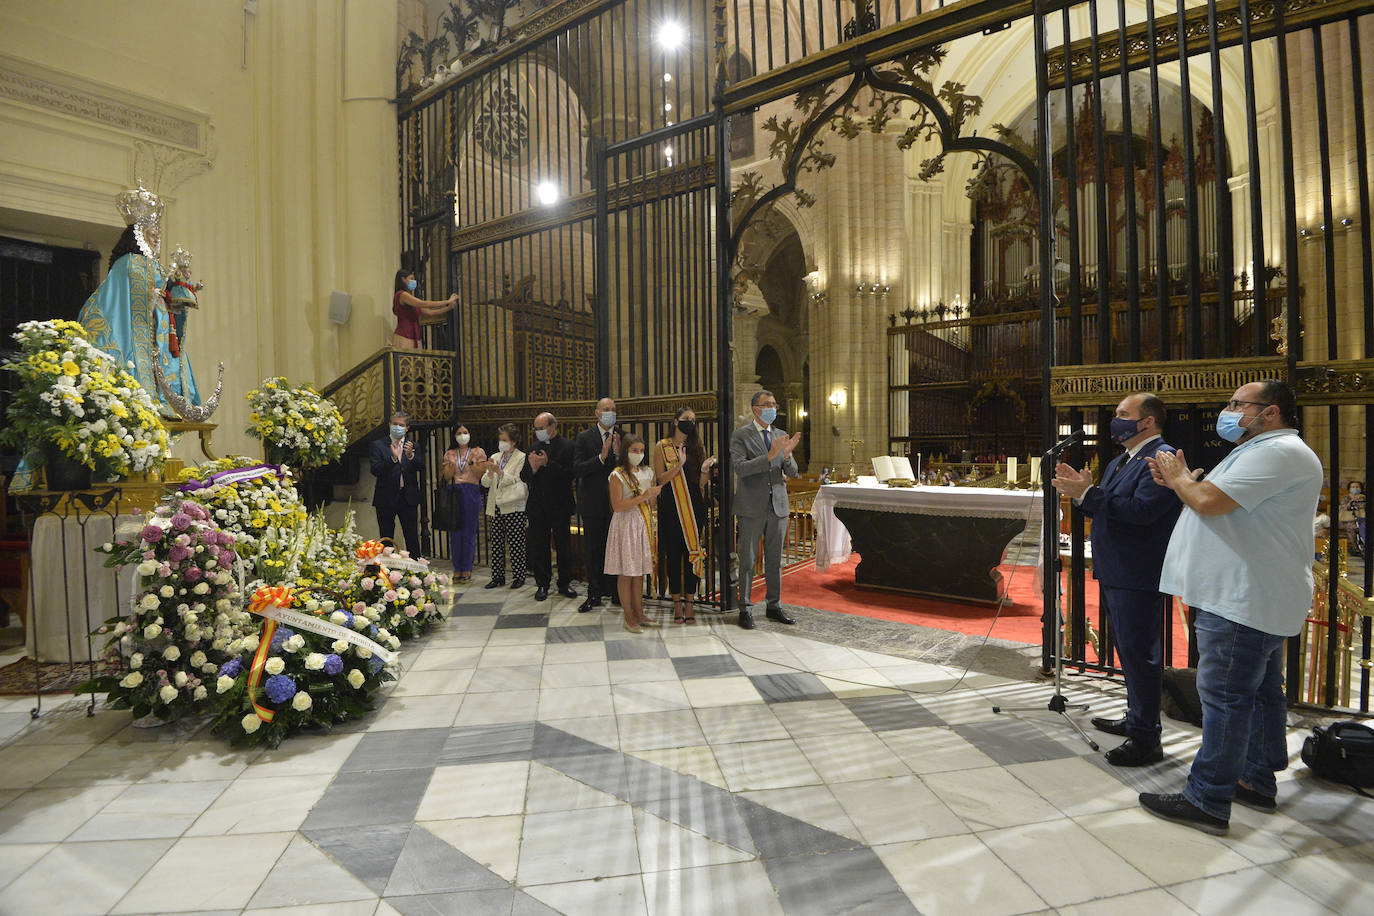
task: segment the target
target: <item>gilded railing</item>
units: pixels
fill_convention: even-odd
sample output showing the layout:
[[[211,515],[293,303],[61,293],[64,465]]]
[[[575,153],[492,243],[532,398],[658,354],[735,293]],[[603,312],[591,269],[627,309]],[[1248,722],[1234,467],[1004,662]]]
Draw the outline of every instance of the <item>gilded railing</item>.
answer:
[[[387,348],[377,352],[349,370],[321,391],[339,407],[349,434],[350,446],[366,439],[387,421],[389,412],[399,409],[409,414],[412,425],[442,423],[450,419],[455,396],[453,380],[453,352],[432,350],[395,350]]]
[[[1367,597],[1362,589],[1340,572],[1337,581],[1338,601],[1334,621],[1329,606],[1330,563],[1318,561],[1313,566],[1315,585],[1313,605],[1300,636],[1302,664],[1300,694],[1302,701],[1316,705],[1326,705],[1324,694],[1329,664],[1334,664],[1334,674],[1336,705],[1350,707],[1352,687],[1359,677],[1357,669],[1371,669],[1371,660],[1360,656],[1359,649],[1363,617],[1374,617],[1374,599]],[[1327,653],[1332,626],[1336,628],[1337,650],[1332,656]],[[1344,568],[1343,557],[1337,564],[1339,570]]]

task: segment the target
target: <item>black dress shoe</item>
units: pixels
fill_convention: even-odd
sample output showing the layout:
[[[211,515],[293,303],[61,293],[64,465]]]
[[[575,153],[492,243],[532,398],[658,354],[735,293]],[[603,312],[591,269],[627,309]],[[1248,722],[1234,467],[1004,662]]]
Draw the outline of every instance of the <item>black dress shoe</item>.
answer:
[[[504,579],[492,579],[483,587],[487,589],[492,589],[505,586],[505,583]]]
[[[541,586],[537,588],[534,596],[536,601],[545,601],[548,597],[548,591],[546,587]]]
[[[1141,793],[1138,802],[1150,813],[1167,820],[1193,827],[1207,833],[1218,836],[1227,835],[1229,828],[1229,822],[1212,816],[1195,806],[1181,794],[1163,794]]]
[[[747,610],[740,610],[738,623],[741,628],[747,630],[751,630],[756,629],[756,624],[753,616],[751,612]]]
[[[611,602],[613,606],[617,607],[621,607],[621,601],[617,593],[611,596]]]
[[[558,594],[566,598],[575,598],[579,597],[579,593],[574,589],[569,586],[563,586],[558,589]]]
[[[592,611],[600,606],[600,597],[589,595],[585,601],[578,608],[579,613],[584,613]]]
[[[1234,802],[1263,813],[1274,813],[1276,809],[1276,798],[1263,795],[1257,791],[1237,783]]]
[[[1159,761],[1163,759],[1162,745],[1158,742],[1148,745],[1138,741],[1134,738],[1127,738],[1121,745],[1106,752],[1105,758],[1109,764],[1121,767],[1134,767],[1145,766]]]
[[[1126,717],[1114,719],[1108,719],[1104,717],[1095,717],[1091,719],[1091,725],[1096,729],[1105,733],[1124,738],[1128,736],[1126,728]]]
[[[780,608],[766,610],[766,618],[785,624],[795,624],[795,620]]]
[[[510,587],[512,589],[518,589],[523,587],[525,583],[525,577],[522,577],[515,579],[511,582]]]

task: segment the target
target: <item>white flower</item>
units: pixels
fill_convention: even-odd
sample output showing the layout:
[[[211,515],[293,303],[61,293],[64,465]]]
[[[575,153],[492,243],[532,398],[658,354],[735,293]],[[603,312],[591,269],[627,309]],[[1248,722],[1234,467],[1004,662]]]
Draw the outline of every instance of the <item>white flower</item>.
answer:
[[[210,586],[206,581],[201,581],[196,584],[192,590],[195,594],[200,595],[207,594],[210,590]]]
[[[243,638],[242,647],[243,651],[250,652],[254,652],[258,648],[259,642],[259,634],[251,634]]]
[[[280,674],[284,671],[285,665],[284,660],[278,656],[272,656],[265,662],[264,669],[268,675],[276,675]]]
[[[120,686],[127,688],[136,688],[142,683],[143,679],[142,673],[135,671],[129,674],[120,681]]]
[[[217,693],[222,694],[226,692],[232,688],[236,682],[235,679],[227,676],[220,676],[216,683]]]
[[[164,598],[169,598],[174,597],[175,591],[170,585],[164,585],[159,590],[159,594]]]
[[[207,659],[205,654],[203,651],[197,650],[190,658],[190,665],[196,668],[200,668],[205,665]]]
[[[137,568],[138,573],[144,576],[150,576],[158,569],[159,565],[157,561],[149,559],[140,563]]]
[[[179,648],[175,645],[170,645],[162,653],[164,658],[170,661],[175,661],[180,657],[181,653]]]
[[[162,627],[156,624],[151,624],[144,628],[144,635],[146,639],[154,639],[161,635]]]
[[[335,654],[341,654],[347,651],[349,644],[346,640],[340,639],[333,642],[331,646],[332,649]]]
[[[363,646],[358,646],[355,650],[357,657],[364,659],[369,659],[372,655],[371,650]]]
[[[135,670],[139,669],[142,665],[144,658],[143,653],[134,653],[130,658],[129,664],[131,669]]]
[[[217,666],[213,663],[208,662],[200,667],[201,672],[205,674],[214,674],[217,670]]]
[[[193,694],[193,699],[197,701],[203,700],[207,697],[208,692],[204,685],[196,687]]]
[[[261,726],[262,722],[255,713],[251,713],[244,716],[241,721],[241,725],[245,732],[249,734],[255,733]]]
[[[155,610],[159,605],[159,600],[156,594],[150,593],[144,595],[140,603],[142,608],[146,610]]]
[[[284,643],[283,647],[290,651],[294,652],[298,651],[305,646],[305,638],[300,634],[295,634]]]
[[[330,620],[333,624],[342,626],[346,624],[348,619],[345,613],[341,611],[335,611],[330,615]]]
[[[185,687],[188,680],[187,674],[183,671],[177,671],[172,680],[177,688]]]
[[[325,656],[320,653],[310,653],[305,658],[304,663],[307,670],[322,670],[325,663]]]
[[[161,701],[165,703],[170,703],[176,699],[178,695],[178,691],[176,687],[168,685],[160,688],[158,696]]]
[[[357,689],[364,685],[365,680],[364,675],[356,668],[350,670],[347,676],[347,681],[352,688]]]
[[[298,711],[304,711],[310,709],[313,704],[312,697],[305,691],[298,691],[294,696],[292,700],[292,708]]]

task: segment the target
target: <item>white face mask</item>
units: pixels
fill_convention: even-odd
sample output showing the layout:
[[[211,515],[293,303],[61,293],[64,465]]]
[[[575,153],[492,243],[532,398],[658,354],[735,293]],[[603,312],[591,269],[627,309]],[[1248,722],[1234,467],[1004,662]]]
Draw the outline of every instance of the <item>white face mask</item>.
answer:
[[[466,446],[470,441],[470,435],[466,433],[462,433],[457,435],[456,440],[460,446]]]
[[[512,442],[505,440],[501,440],[498,444],[498,448],[500,452],[505,453],[509,452],[512,448]]]
[[[632,451],[628,453],[628,460],[631,466],[636,466],[640,465],[644,457],[644,452]]]

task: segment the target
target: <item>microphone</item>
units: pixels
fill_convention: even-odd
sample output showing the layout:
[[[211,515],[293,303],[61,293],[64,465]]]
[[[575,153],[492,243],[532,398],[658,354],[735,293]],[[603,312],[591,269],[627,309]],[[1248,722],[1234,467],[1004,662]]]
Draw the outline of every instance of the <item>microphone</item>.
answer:
[[[1057,454],[1076,442],[1081,442],[1084,438],[1084,434],[1082,430],[1076,430],[1067,437],[1054,445],[1043,454],[1047,457]]]

